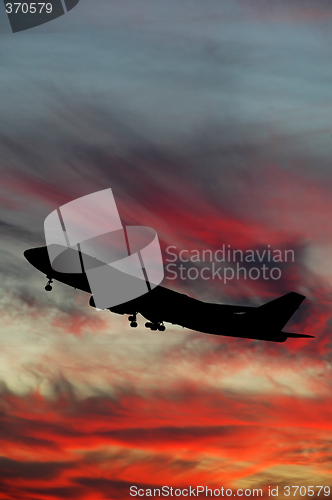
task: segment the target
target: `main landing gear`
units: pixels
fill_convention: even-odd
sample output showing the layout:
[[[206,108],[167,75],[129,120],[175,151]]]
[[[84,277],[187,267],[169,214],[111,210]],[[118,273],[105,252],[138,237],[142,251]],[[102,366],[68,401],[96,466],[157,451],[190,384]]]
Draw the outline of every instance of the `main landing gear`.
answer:
[[[153,331],[165,331],[166,327],[161,323],[163,322],[154,323],[150,322],[146,322],[148,323],[145,323],[145,327],[148,328],[149,328]]]
[[[52,288],[51,283],[53,283],[53,282],[52,278],[46,277],[48,280],[47,285],[46,283],[45,290],[48,291],[52,291]]]
[[[158,322],[152,323],[153,322],[149,322],[145,323],[145,328],[149,328],[153,331],[165,331],[166,328],[162,322]],[[138,326],[137,321],[137,313],[134,314],[129,316],[128,319],[132,328],[136,328]]]
[[[132,328],[136,328],[138,326],[137,321],[136,312],[135,314],[128,317],[129,322],[130,320],[130,325]]]

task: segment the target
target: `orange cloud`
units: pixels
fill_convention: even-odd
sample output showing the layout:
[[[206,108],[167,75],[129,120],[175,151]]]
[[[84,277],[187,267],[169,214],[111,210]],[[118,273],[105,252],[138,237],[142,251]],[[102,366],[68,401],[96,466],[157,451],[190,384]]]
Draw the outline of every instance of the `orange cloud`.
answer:
[[[235,488],[243,483],[250,484],[250,478],[279,466],[308,466],[318,477],[323,476],[328,484],[332,466],[329,445],[332,434],[332,406],[328,400],[293,396],[227,393],[201,387],[188,386],[172,390],[153,391],[142,393],[120,389],[114,397],[100,396],[78,399],[68,394],[51,401],[34,394],[24,397],[3,393],[0,418],[1,429],[0,440],[1,498],[28,498],[42,499],[73,498],[86,499],[129,498],[129,488],[131,484],[160,487],[164,484],[175,487],[203,484]]]

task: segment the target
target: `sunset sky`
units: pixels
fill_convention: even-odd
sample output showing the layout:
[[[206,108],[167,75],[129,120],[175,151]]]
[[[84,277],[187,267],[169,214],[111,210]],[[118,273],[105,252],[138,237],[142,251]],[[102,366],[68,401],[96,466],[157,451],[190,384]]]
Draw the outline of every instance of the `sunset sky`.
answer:
[[[332,203],[332,3],[326,0],[122,0],[80,0],[79,5],[64,17],[24,33],[10,34],[4,8],[0,12],[0,167],[1,252],[0,267],[0,500],[85,500],[128,499],[131,484],[143,488],[205,486],[216,488],[264,488],[289,485],[332,485],[332,229],[331,225]],[[144,329],[145,319],[138,317],[139,328],[130,329],[127,318],[88,307],[89,295],[56,282],[51,293],[43,291],[47,279],[24,260],[23,250],[45,244],[43,221],[56,208],[76,198],[112,187],[123,224],[149,226],[158,232],[164,258],[169,245],[188,250],[218,250],[224,245],[243,250],[294,249],[294,262],[281,263],[282,278],[274,280],[164,280],[164,286],[210,302],[258,306],[292,290],[307,297],[285,330],[315,335],[315,339],[288,340],[283,344],[210,336],[168,324],[165,333]]]

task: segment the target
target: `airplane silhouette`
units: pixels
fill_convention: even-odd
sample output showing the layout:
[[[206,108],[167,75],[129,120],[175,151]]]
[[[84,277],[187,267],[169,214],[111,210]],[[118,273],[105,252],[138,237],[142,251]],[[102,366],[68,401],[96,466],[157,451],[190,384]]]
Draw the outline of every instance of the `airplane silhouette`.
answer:
[[[315,338],[310,335],[285,332],[282,329],[302,303],[306,296],[291,292],[259,307],[228,305],[204,302],[158,285],[156,288],[139,297],[117,306],[109,308],[111,312],[124,315],[129,314],[130,327],[137,327],[137,314],[139,313],[148,320],[145,325],[148,329],[162,331],[166,329],[164,322],[175,324],[195,331],[210,334],[283,343],[289,338]],[[50,264],[48,250],[46,246],[25,250],[24,255],[29,263],[45,275],[48,280],[45,290],[52,291],[51,283],[55,280],[77,289],[91,294],[89,283],[85,273],[63,273],[55,271]],[[89,306],[95,307],[93,295],[90,296]]]

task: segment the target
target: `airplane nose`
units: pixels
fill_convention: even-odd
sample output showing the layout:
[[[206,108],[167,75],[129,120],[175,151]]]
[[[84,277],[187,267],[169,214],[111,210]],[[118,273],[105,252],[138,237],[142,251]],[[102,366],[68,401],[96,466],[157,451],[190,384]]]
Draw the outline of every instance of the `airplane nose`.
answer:
[[[24,256],[31,265],[38,268],[44,261],[45,256],[44,253],[44,248],[32,248],[25,251],[23,252]]]
[[[27,249],[29,250],[25,250],[23,254],[24,254],[24,256],[29,263],[31,263],[33,253],[33,249]]]
[[[48,273],[49,272],[49,268],[50,266],[46,247],[37,247],[39,248],[35,248],[27,249],[27,250],[23,252],[23,254],[27,261],[34,267],[44,273]]]

